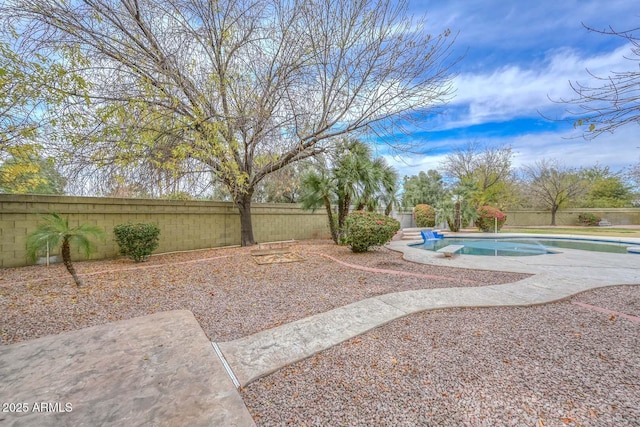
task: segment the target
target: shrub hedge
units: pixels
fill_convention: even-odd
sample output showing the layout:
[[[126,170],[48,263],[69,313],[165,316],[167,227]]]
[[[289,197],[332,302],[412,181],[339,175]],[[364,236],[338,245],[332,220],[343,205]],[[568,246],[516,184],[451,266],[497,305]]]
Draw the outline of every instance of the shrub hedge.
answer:
[[[427,204],[417,204],[414,209],[414,216],[417,227],[435,227],[436,213],[435,209],[431,206]]]
[[[494,207],[488,206],[482,206],[477,210],[478,214],[478,217],[475,221],[476,226],[481,230],[485,232],[490,232],[495,230],[496,224],[496,218],[497,220],[497,230],[500,230],[504,224],[507,218],[506,214],[505,214],[498,209]]]
[[[579,224],[583,226],[597,226],[601,220],[601,218],[591,213],[582,213],[584,214],[579,214],[578,219]]]
[[[400,228],[400,223],[395,219],[382,215],[374,213],[362,211],[354,211],[346,218],[347,235],[346,242],[354,253],[366,252],[371,247],[381,246],[387,243],[395,234]]]
[[[130,258],[136,262],[140,262],[146,260],[158,246],[159,240],[160,229],[156,224],[144,223],[138,223],[136,224],[129,223],[116,225],[114,229],[115,240],[119,247],[121,254]]]

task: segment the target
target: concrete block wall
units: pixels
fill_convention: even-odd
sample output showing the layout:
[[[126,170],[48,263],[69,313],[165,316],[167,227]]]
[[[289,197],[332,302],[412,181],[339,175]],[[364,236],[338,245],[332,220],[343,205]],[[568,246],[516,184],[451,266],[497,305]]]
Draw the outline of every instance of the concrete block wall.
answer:
[[[636,225],[640,224],[640,208],[618,208],[604,209],[587,208],[583,209],[564,209],[557,212],[556,217],[556,226],[573,226],[578,225],[578,218],[580,214],[590,213],[607,220],[613,225]],[[550,211],[529,210],[520,210],[516,211],[505,211],[507,218],[505,225],[510,226],[548,226],[551,222],[551,215]]]
[[[157,224],[161,229],[159,246],[155,253],[178,251],[235,245],[240,244],[240,220],[238,210],[232,203],[224,202],[181,201],[30,195],[12,195],[0,194],[0,267],[14,267],[28,265],[26,257],[26,238],[43,221],[40,215],[54,212],[68,218],[71,227],[84,223],[96,225],[103,228],[106,234],[105,242],[97,242],[93,260],[116,257],[119,249],[113,238],[113,229],[116,225],[129,222],[148,222]],[[255,204],[252,208],[254,236],[258,242],[325,237],[329,235],[326,215],[321,210],[314,213],[301,210],[297,205]],[[73,253],[74,259],[83,259],[80,253]]]

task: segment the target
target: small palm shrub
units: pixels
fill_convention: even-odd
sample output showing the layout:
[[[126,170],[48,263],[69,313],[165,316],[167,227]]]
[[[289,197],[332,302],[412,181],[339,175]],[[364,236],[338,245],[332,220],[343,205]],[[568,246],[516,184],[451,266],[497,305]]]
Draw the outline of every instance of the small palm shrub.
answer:
[[[382,246],[391,240],[391,239],[400,228],[400,223],[395,219],[382,215],[370,212],[360,211],[354,211],[346,219],[347,236],[346,241],[352,251],[358,253],[365,252],[371,247]]]
[[[485,232],[490,232],[495,230],[496,224],[496,218],[497,220],[497,230],[500,230],[504,224],[507,218],[507,216],[497,208],[489,206],[482,206],[477,210],[478,216],[475,221],[475,223],[479,229]]]
[[[130,258],[136,262],[145,261],[158,246],[160,230],[157,225],[148,223],[138,223],[136,224],[129,223],[116,225],[114,229],[115,240],[118,245],[121,254]]]
[[[27,238],[27,255],[29,259],[35,260],[39,254],[48,248],[52,249],[60,246],[63,263],[68,271],[72,276],[77,286],[85,285],[77,273],[71,259],[71,246],[77,246],[88,258],[94,250],[90,237],[104,239],[104,231],[99,227],[86,224],[82,224],[76,227],[71,228],[67,218],[63,218],[55,213],[43,217],[46,223],[38,225],[36,230],[29,234]]]
[[[580,214],[578,217],[578,221],[580,225],[585,226],[597,226],[601,220],[601,218],[591,213],[583,213],[585,214]]]
[[[427,204],[417,204],[414,209],[414,215],[416,226],[421,228],[426,227],[434,227],[436,218],[436,210],[431,206]]]

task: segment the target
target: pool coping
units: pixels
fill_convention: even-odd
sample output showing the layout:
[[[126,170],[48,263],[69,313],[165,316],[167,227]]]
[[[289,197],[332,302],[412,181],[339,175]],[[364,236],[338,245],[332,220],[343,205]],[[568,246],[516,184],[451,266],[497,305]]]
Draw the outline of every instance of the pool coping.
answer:
[[[572,241],[580,240],[588,242],[605,243],[613,243],[621,245],[637,245],[637,247],[627,248],[627,254],[640,254],[640,238],[622,238],[615,236],[598,236],[597,238],[587,235],[557,234],[504,233],[462,233],[442,232],[445,238],[476,239],[476,240],[507,239],[521,239],[525,238],[532,239],[538,238],[543,239],[563,240]],[[566,250],[582,250],[558,247],[547,248],[546,255],[562,253]],[[425,242],[422,238],[414,240],[404,240],[403,242],[411,246],[415,246]],[[464,255],[494,257],[499,255],[490,256],[473,254],[460,254]],[[533,256],[545,255],[545,253],[540,254],[526,255]],[[607,253],[605,250],[599,253]],[[599,251],[589,251],[593,253]]]

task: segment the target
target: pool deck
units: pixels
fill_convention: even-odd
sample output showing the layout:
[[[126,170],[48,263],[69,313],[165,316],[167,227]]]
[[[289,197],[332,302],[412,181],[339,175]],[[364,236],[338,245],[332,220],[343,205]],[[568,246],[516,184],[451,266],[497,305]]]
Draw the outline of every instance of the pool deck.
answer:
[[[640,255],[590,252],[562,249],[559,254],[509,258],[463,255],[446,258],[440,254],[408,246],[415,242],[398,240],[386,246],[401,253],[409,261],[454,267],[527,273],[534,275],[518,282],[490,286],[429,289],[392,293],[371,298],[232,341],[216,343],[222,352],[224,363],[218,356],[191,313],[187,311],[172,311],[98,326],[0,347],[0,402],[27,402],[30,406],[29,414],[0,414],[0,424],[13,426],[96,425],[201,425],[250,426],[255,425],[229,375],[235,376],[242,387],[259,378],[388,322],[420,311],[459,307],[527,306],[560,300],[586,290],[611,285],[640,284]],[[38,402],[59,403],[55,411],[35,412],[32,406]],[[65,403],[72,403],[72,412],[65,412]],[[230,366],[231,374],[225,370],[224,362]],[[391,283],[396,276],[390,274],[388,279]]]

